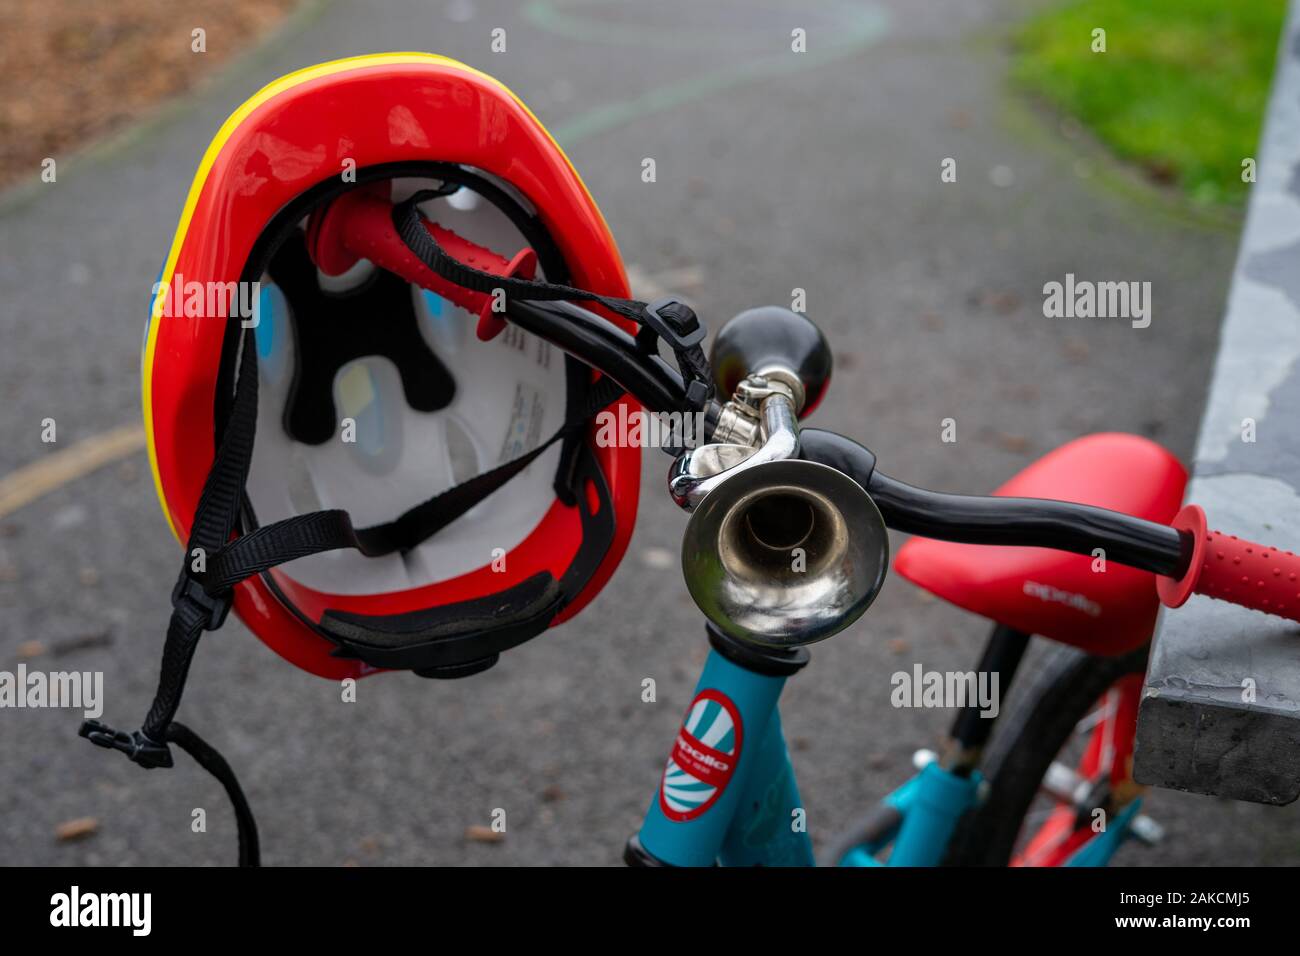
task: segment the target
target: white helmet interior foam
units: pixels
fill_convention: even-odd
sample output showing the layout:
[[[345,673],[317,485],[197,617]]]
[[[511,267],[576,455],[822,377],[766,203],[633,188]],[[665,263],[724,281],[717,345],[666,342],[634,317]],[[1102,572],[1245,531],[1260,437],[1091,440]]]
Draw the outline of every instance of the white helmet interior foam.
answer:
[[[346,509],[358,528],[385,523],[432,496],[532,450],[562,426],[566,411],[566,367],[563,352],[512,325],[488,343],[475,337],[477,316],[426,290],[410,286],[421,337],[452,374],[456,395],[447,407],[431,412],[416,411],[407,403],[396,366],[387,357],[362,356],[341,365],[333,381],[333,395],[340,423],[335,438],[316,446],[297,442],[286,433],[282,417],[291,384],[296,351],[291,305],[265,274],[257,335],[260,392],[257,437],[246,489],[260,524],[320,509]],[[542,454],[511,481],[411,551],[374,558],[349,550],[331,551],[292,561],[275,571],[319,592],[374,595],[443,581],[490,564],[496,547],[510,553],[534,530],[554,500],[553,483],[561,452],[559,443]],[[452,194],[420,204],[424,216],[468,239],[508,257],[528,244],[513,224],[493,203],[464,186]],[[339,294],[369,280],[375,269],[363,260],[342,276],[322,280],[322,289]],[[418,190],[440,185],[435,179],[395,179],[391,196],[396,202]],[[358,321],[384,321],[384,316],[359,316]],[[310,328],[310,317],[299,316],[299,328]]]

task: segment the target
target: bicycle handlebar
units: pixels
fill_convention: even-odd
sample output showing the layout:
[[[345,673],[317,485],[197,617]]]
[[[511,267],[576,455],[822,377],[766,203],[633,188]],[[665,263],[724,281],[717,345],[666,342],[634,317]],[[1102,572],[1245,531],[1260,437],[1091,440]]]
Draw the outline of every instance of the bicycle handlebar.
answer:
[[[819,428],[800,431],[801,457],[833,467],[857,481],[876,503],[889,528],[930,538],[973,544],[1041,547],[1088,555],[1100,548],[1110,560],[1157,574],[1159,597],[1169,607],[1179,607],[1195,592],[1300,622],[1300,556],[1206,529],[1204,513],[1197,506],[1186,506],[1170,526],[1087,505],[1052,500],[938,493],[913,486],[877,471],[875,454],[851,439]],[[506,313],[513,322],[611,378],[651,411],[679,411],[688,408],[681,374],[660,357],[638,348],[635,338],[594,313],[570,302],[507,300]],[[479,315],[479,338],[492,338],[503,324],[488,295],[464,289],[440,277],[412,255],[393,228],[390,202],[359,190],[341,197],[308,229],[313,258],[327,273],[338,274],[362,257]],[[531,277],[537,259],[528,248],[508,260],[426,220],[425,225],[449,253],[487,272]],[[711,435],[720,411],[716,401],[706,409],[706,434]]]
[[[1095,507],[1053,500],[947,494],[914,487],[875,470],[875,455],[859,444],[836,433],[815,429],[801,430],[801,457],[834,467],[853,478],[870,494],[889,528],[936,539],[975,544],[1042,547],[1088,555],[1101,548],[1108,560],[1156,573],[1159,598],[1167,607],[1180,607],[1193,592],[1300,622],[1300,555],[1207,529],[1203,509],[1188,504],[1170,526]]]
[[[479,316],[477,337],[487,341],[505,326],[490,294],[464,288],[440,276],[416,257],[398,234],[392,219],[393,204],[380,195],[359,188],[340,197],[310,221],[309,246],[313,260],[326,274],[338,275],[364,257],[411,283],[428,290]],[[567,301],[535,301],[506,297],[505,313],[514,324],[552,344],[613,379],[644,406],[654,412],[684,411],[689,407],[681,374],[661,357],[639,349],[634,337],[595,313]],[[508,259],[424,218],[421,222],[447,254],[482,271],[506,277],[532,278],[537,256],[528,247]],[[706,423],[710,432],[720,406],[713,402],[706,410]]]
[[[1180,607],[1193,592],[1300,622],[1300,556],[1206,530],[1202,511],[1199,529],[1181,514],[1172,526],[1093,506],[1056,500],[951,494],[925,490],[877,471],[876,456],[862,445],[837,433],[807,427],[800,431],[800,457],[833,467],[857,481],[875,501],[888,527],[902,532],[960,543],[1048,548],[1090,556],[1099,547],[1109,560],[1156,574],[1160,599],[1169,607]],[[511,319],[607,373],[654,411],[681,408],[683,389],[680,376],[664,360],[637,352],[632,338],[576,304],[510,303]],[[708,434],[717,418],[716,403],[707,411]]]
[[[1042,547],[1087,555],[1102,547],[1108,559],[1162,575],[1180,576],[1190,555],[1178,530],[1169,526],[1093,506],[1055,500],[950,494],[920,489],[875,470],[875,456],[858,443],[831,432],[807,428],[800,431],[801,457],[834,467],[854,478],[872,497],[890,529],[957,543]]]
[[[434,292],[466,310],[479,315],[478,338],[487,340],[504,328],[504,321],[492,311],[492,296],[456,285],[440,276],[421,262],[400,239],[392,220],[392,203],[362,187],[344,194],[311,218],[308,230],[308,244],[312,261],[327,275],[341,275],[363,258],[408,281]],[[481,270],[504,276],[532,276],[538,258],[531,249],[525,249],[510,260],[426,219],[425,225],[441,246],[458,259]]]
[[[1180,607],[1194,592],[1293,620],[1300,620],[1300,556],[1288,551],[1256,543],[1218,531],[1207,530],[1205,513],[1198,505],[1187,505],[1175,519],[1172,525],[1192,541],[1192,549],[1186,571],[1176,578],[1163,576],[1157,583],[1162,602],[1171,607]]]

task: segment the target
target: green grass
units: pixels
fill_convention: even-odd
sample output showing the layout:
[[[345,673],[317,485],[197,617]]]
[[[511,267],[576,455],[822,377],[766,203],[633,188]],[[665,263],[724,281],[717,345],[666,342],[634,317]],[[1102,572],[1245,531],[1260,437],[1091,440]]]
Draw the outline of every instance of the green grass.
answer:
[[[1242,160],[1256,154],[1285,9],[1286,0],[1085,0],[1039,14],[1017,30],[1013,80],[1080,121],[1119,156],[1140,165],[1156,180],[1178,184],[1197,204],[1240,203],[1250,187],[1242,181]],[[1092,53],[1092,31],[1105,29],[1106,53]]]

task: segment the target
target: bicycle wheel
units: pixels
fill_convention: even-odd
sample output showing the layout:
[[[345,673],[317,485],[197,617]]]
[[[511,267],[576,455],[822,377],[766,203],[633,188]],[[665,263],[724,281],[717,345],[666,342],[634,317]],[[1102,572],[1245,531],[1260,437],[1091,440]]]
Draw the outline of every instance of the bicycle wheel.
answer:
[[[1146,665],[1148,646],[1118,657],[1095,657],[1068,646],[1053,645],[1010,702],[987,749],[981,769],[988,783],[987,797],[964,817],[953,837],[945,863],[952,865],[1060,865],[1097,835],[1094,825],[1100,807],[1107,823],[1141,791],[1130,776],[1137,707]]]

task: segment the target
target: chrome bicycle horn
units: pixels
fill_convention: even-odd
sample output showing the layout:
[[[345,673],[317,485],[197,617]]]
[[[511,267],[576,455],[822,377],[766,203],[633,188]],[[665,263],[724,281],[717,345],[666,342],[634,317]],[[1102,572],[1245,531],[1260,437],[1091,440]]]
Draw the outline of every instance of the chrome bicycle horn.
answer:
[[[871,498],[853,479],[828,466],[799,459],[798,415],[819,401],[830,375],[830,351],[820,332],[808,319],[783,309],[762,309],[740,314],[719,331],[710,359],[724,394],[735,394],[721,412],[713,443],[685,452],[675,460],[668,483],[675,502],[693,513],[683,537],[682,564],[688,590],[700,610],[722,632],[741,641],[770,647],[789,648],[826,639],[859,619],[882,586],[888,564],[888,538],[883,519]]]

